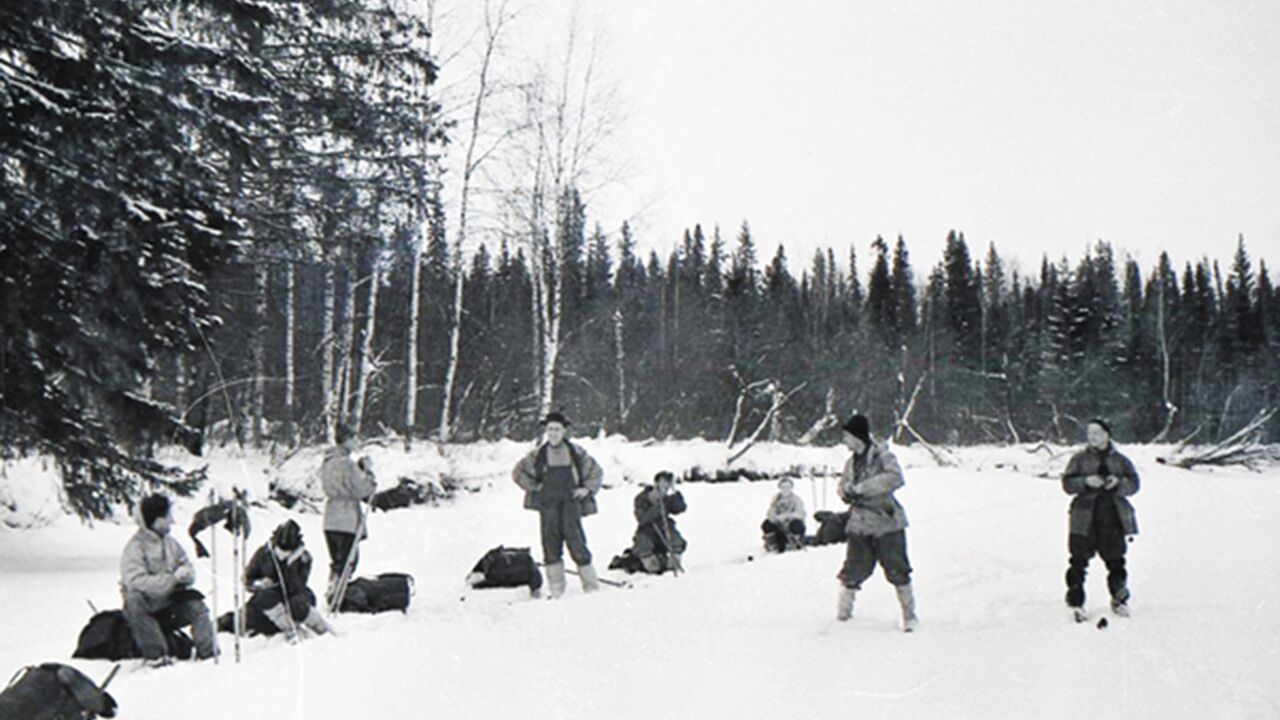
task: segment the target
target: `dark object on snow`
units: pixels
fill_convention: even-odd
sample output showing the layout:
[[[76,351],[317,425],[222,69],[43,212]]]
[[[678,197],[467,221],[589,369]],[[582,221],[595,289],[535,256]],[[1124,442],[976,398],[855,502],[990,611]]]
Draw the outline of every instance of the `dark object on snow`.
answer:
[[[824,511],[814,512],[814,517],[819,525],[817,532],[814,536],[807,536],[805,542],[809,545],[826,545],[846,542],[848,538],[846,527],[849,519],[849,512]]]
[[[194,544],[198,558],[210,557],[208,551],[196,536],[207,528],[225,520],[224,528],[233,534],[247,538],[251,531],[247,505],[242,491],[236,491],[235,499],[222,501],[208,506],[196,512],[192,519],[189,529],[189,535]]]
[[[1108,619],[1104,617],[1099,619],[1097,626],[1098,629],[1104,629],[1108,627]]]
[[[45,663],[38,666],[30,666],[20,671],[0,695],[0,720],[81,720],[85,718],[103,717],[110,718],[115,716],[117,705],[113,697],[78,670],[70,666],[57,663]]]
[[[415,504],[421,504],[427,501],[427,489],[419,483],[409,478],[401,478],[397,486],[392,488],[375,493],[370,501],[371,506],[377,510],[388,511],[392,509],[403,508]]]
[[[95,614],[81,631],[73,658],[118,660],[142,657],[134,641],[128,620],[122,610],[107,610]],[[190,658],[194,650],[194,643],[184,630],[166,623],[169,619],[162,614],[158,619],[166,639],[170,656],[185,659]]]
[[[641,572],[646,572],[643,563],[639,555],[632,548],[628,548],[620,554],[614,557],[608,565],[608,569],[613,570],[622,570],[630,574]]]
[[[394,610],[406,612],[414,592],[413,576],[402,573],[383,573],[374,578],[356,578],[349,583],[342,599],[340,612],[375,613]]]
[[[536,594],[542,585],[542,576],[528,548],[508,548],[500,546],[489,550],[474,567],[466,579],[470,586],[477,589],[529,586],[531,594]]]

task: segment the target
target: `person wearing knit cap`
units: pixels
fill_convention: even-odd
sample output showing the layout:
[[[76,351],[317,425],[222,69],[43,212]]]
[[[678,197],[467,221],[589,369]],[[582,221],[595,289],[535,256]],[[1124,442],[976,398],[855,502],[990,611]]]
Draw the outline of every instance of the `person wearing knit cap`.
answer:
[[[299,624],[318,635],[333,631],[331,627],[315,607],[316,597],[307,585],[313,561],[311,555],[304,545],[301,529],[295,521],[290,519],[277,526],[270,540],[255,552],[245,569],[244,583],[253,593],[242,615],[249,631],[266,635],[282,632],[290,639],[295,638]]]
[[[870,577],[878,562],[882,567],[885,577],[895,588],[902,612],[902,630],[912,632],[918,625],[910,577],[911,569],[907,555],[905,532],[907,521],[904,510],[893,493],[904,484],[903,474],[896,458],[885,444],[876,444],[871,437],[869,419],[856,413],[842,426],[842,441],[852,453],[844,468],[838,490],[841,499],[849,505],[848,538],[845,563],[837,576],[842,585],[837,607],[837,620],[844,621],[851,617],[855,598],[863,582]]]
[[[1133,463],[1117,450],[1112,442],[1110,425],[1103,418],[1093,418],[1086,426],[1087,446],[1072,457],[1062,475],[1062,487],[1067,494],[1074,496],[1070,506],[1068,547],[1069,565],[1065,578],[1067,587],[1066,602],[1075,620],[1081,622],[1088,618],[1084,609],[1086,569],[1094,553],[1101,557],[1108,571],[1107,581],[1113,613],[1123,617],[1130,615],[1126,563],[1127,537],[1137,535],[1136,513],[1128,498],[1138,492],[1140,481]]]
[[[143,657],[150,662],[161,662],[169,652],[164,630],[191,626],[198,659],[212,658],[217,652],[216,638],[203,595],[192,588],[195,582],[195,570],[182,547],[170,533],[173,522],[169,498],[159,494],[146,497],[137,505],[137,519],[140,527],[124,548],[121,561],[121,589],[125,612],[135,643]]]
[[[514,482],[525,491],[524,508],[539,511],[541,540],[548,580],[548,597],[553,600],[562,596],[566,588],[566,581],[563,554],[565,546],[576,563],[584,592],[598,590],[599,583],[582,525],[582,518],[597,512],[595,497],[602,485],[603,472],[598,463],[581,447],[568,441],[567,436],[571,423],[561,412],[551,412],[540,422],[546,440],[518,462],[512,473]]]

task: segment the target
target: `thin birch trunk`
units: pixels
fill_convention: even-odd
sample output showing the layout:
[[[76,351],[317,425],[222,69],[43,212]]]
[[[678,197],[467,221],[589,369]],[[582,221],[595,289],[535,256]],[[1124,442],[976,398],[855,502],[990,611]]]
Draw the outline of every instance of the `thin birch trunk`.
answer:
[[[290,446],[295,444],[294,422],[295,418],[295,352],[296,312],[295,291],[296,285],[295,268],[291,259],[285,262],[285,294],[284,399],[285,433]]]
[[[421,314],[421,253],[416,245],[411,260],[411,271],[408,334],[406,352],[406,404],[404,420],[404,441],[406,449],[410,448],[416,424],[418,385],[418,351],[419,321]]]
[[[376,322],[377,303],[381,281],[381,260],[375,256],[367,296],[366,313],[358,364],[356,368],[354,397],[351,412],[351,427],[357,434],[361,433],[364,408],[372,366],[371,358]]]
[[[254,287],[255,299],[253,336],[250,343],[251,347],[253,375],[251,386],[252,437],[255,447],[261,447],[264,436],[264,420],[266,361],[265,340],[267,332],[267,297],[269,266],[266,262],[260,262],[255,269],[255,283]]]
[[[332,264],[326,263],[324,271],[323,282],[322,312],[321,393],[322,417],[326,444],[332,444],[335,419],[334,401],[335,397],[335,333],[336,311],[335,272]]]
[[[617,378],[618,424],[618,431],[625,431],[628,415],[628,408],[626,400],[626,393],[627,389],[625,365],[626,359],[624,343],[624,333],[625,327],[624,316],[620,306],[613,313],[615,352],[615,365]]]
[[[348,422],[351,379],[351,357],[354,343],[355,313],[355,284],[352,271],[349,266],[344,272],[344,283],[343,324],[338,350],[340,360],[335,379],[338,412],[336,420],[340,423]]]

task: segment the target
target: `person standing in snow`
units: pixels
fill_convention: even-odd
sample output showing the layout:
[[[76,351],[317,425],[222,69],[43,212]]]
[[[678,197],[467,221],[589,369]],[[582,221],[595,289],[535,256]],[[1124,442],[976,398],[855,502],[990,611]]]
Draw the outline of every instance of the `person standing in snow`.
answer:
[[[1127,536],[1137,535],[1136,514],[1128,498],[1139,491],[1139,478],[1132,462],[1117,450],[1111,440],[1110,426],[1102,418],[1093,418],[1086,426],[1087,446],[1072,457],[1062,477],[1063,490],[1072,497],[1069,518],[1069,565],[1066,575],[1066,602],[1077,622],[1086,620],[1084,586],[1087,566],[1095,553],[1101,557],[1108,570],[1108,585],[1113,613],[1125,617],[1129,616],[1126,560]]]
[[[602,484],[603,472],[597,462],[582,448],[568,441],[569,420],[560,412],[550,412],[541,423],[546,441],[518,462],[513,471],[513,481],[525,491],[524,508],[539,511],[541,538],[548,580],[549,598],[554,599],[563,595],[566,585],[563,553],[565,545],[578,568],[584,592],[592,592],[600,588],[582,525],[582,518],[598,511],[595,497]]]
[[[683,512],[688,508],[680,491],[672,493],[675,475],[668,471],[660,471],[655,475],[653,484],[644,488],[634,499],[633,508],[637,526],[633,539],[633,553],[639,560],[644,570],[649,573],[660,574],[667,570],[681,570],[680,557],[687,547],[687,543],[676,527],[675,521],[669,517]]]
[[[892,493],[905,484],[900,465],[885,443],[872,442],[868,418],[856,413],[842,427],[842,441],[853,453],[844,468],[838,490],[841,499],[850,506],[847,528],[849,535],[845,562],[837,577],[843,585],[838,601],[837,620],[844,621],[851,617],[856,594],[879,562],[886,578],[895,588],[901,607],[904,631],[912,632],[918,623],[910,577],[911,569],[907,555],[905,532],[907,521],[904,510]]]
[[[800,549],[804,545],[805,523],[805,510],[802,499],[793,491],[794,483],[791,478],[782,478],[778,483],[779,491],[770,503],[766,518],[761,527],[764,536],[765,548],[771,552],[783,552],[789,549]]]
[[[247,604],[245,615],[249,630],[267,635],[283,632],[291,640],[296,636],[298,623],[318,635],[333,631],[331,627],[315,607],[316,597],[307,584],[312,565],[312,556],[304,546],[301,529],[294,520],[286,520],[275,529],[270,540],[255,552],[245,569],[244,583],[253,593]]]
[[[191,625],[198,659],[212,658],[217,652],[214,629],[202,594],[192,588],[195,582],[195,570],[181,546],[170,534],[173,522],[169,498],[159,494],[146,497],[138,506],[140,528],[124,547],[121,562],[121,588],[126,616],[136,645],[144,658],[150,662],[162,661],[169,652],[164,630]]]
[[[359,558],[358,543],[368,536],[360,503],[374,494],[377,487],[369,456],[363,456],[357,461],[352,456],[358,448],[358,440],[350,428],[340,424],[335,429],[335,447],[327,452],[319,472],[322,487],[327,499],[324,516],[324,532],[330,559],[330,573],[327,596],[331,596],[350,556],[350,573],[354,573]]]

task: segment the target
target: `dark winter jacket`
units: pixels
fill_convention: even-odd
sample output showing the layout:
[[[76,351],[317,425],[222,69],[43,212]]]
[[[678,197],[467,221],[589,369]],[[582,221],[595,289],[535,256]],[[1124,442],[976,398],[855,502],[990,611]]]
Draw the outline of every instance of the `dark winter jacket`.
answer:
[[[841,499],[851,506],[847,529],[850,534],[879,536],[905,529],[908,524],[904,510],[892,493],[905,484],[899,463],[885,444],[872,444],[863,454],[852,456],[846,463],[838,489]]]
[[[583,516],[594,514],[598,510],[595,496],[602,486],[603,472],[598,463],[582,448],[565,440],[564,445],[569,449],[570,465],[574,479],[574,487],[586,487],[590,494],[578,501]],[[514,482],[525,491],[524,509],[540,509],[539,494],[546,476],[548,445],[544,443],[528,454],[517,463],[512,474]]]
[[[633,505],[638,527],[633,538],[633,544],[638,554],[642,556],[656,552],[664,552],[669,549],[681,554],[688,545],[678,530],[672,516],[682,513],[688,508],[681,493],[677,492],[664,496],[661,502],[655,502],[651,494],[651,488],[647,487],[636,496]],[[667,515],[665,527],[663,520],[663,508]],[[669,537],[670,546],[666,541]]]
[[[1130,460],[1115,449],[1114,445],[1109,443],[1107,449],[1100,451],[1090,446],[1079,452],[1072,457],[1062,477],[1062,485],[1065,492],[1075,496],[1070,506],[1070,534],[1088,535],[1093,524],[1099,502],[1113,503],[1125,535],[1134,535],[1138,533],[1135,511],[1127,498],[1139,491],[1140,482],[1136,470]],[[1113,476],[1119,479],[1119,484],[1111,490],[1087,487],[1086,478],[1094,475]]]
[[[306,592],[312,564],[312,555],[304,548],[298,548],[282,560],[274,556],[274,552],[269,543],[259,548],[254,554],[245,569],[244,582],[247,587],[254,588],[255,583],[262,580],[268,581],[261,586],[272,586],[281,590],[283,594],[290,596]],[[285,587],[279,588],[282,579]]]

